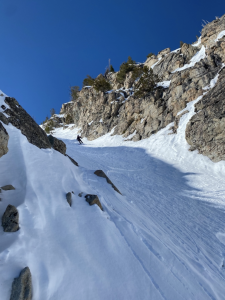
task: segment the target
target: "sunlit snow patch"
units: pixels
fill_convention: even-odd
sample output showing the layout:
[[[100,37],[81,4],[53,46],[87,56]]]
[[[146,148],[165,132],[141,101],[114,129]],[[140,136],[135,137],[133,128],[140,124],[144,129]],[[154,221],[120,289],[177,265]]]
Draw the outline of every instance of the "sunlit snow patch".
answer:
[[[214,41],[216,42],[220,40],[218,39],[221,39],[224,35],[225,37],[225,30],[221,31],[218,35],[216,40]]]
[[[190,61],[190,63],[189,64],[185,64],[183,67],[179,68],[178,68],[171,73],[173,73],[184,70],[188,68],[190,68],[194,66],[195,64],[196,63],[205,58],[206,54],[205,53],[205,48],[206,47],[202,46],[201,50],[194,55]]]

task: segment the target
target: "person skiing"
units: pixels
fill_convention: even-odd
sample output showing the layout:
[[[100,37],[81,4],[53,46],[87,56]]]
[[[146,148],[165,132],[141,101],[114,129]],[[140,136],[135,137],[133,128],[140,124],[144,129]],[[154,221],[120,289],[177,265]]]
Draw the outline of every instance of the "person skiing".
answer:
[[[83,142],[81,139],[81,136],[77,135],[77,139],[80,144],[84,143]]]

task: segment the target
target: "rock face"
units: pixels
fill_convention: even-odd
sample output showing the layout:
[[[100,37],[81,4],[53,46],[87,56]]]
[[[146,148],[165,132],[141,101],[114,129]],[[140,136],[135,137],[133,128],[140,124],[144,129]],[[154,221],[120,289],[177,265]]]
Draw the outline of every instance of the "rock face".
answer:
[[[62,141],[56,138],[51,135],[50,136],[49,134],[48,139],[52,147],[56,150],[65,155],[66,151],[66,144]]]
[[[66,194],[66,198],[69,205],[72,206],[72,196],[71,192],[69,192]]]
[[[32,280],[31,273],[29,267],[25,267],[21,272],[18,278],[15,278],[12,284],[12,288],[10,300],[31,300],[32,298]]]
[[[3,126],[1,122],[0,123],[0,157],[1,157],[7,153],[8,151],[8,142],[9,138],[8,134],[6,130]]]
[[[97,170],[93,173],[96,175],[100,177],[102,177],[106,179],[107,183],[111,184],[111,185],[115,191],[116,191],[120,194],[122,195],[121,193],[117,188],[111,181],[105,173],[101,170]]]
[[[10,123],[17,128],[21,130],[22,134],[26,136],[29,142],[36,146],[40,148],[51,148],[51,145],[48,139],[46,134],[40,127],[30,116],[19,104],[14,98],[6,97],[4,102],[11,108],[5,108],[4,113],[8,115],[10,117],[6,118],[4,114],[0,113],[0,120],[7,125]]]
[[[8,205],[4,214],[3,215],[2,220],[2,224],[4,232],[15,232],[19,230],[19,214],[17,208],[11,205]]]
[[[79,92],[79,96],[76,101],[67,103],[62,105],[61,116],[55,123],[59,125],[62,121],[62,117],[72,119],[75,127],[79,127],[81,134],[91,140],[95,139],[110,132],[113,135],[117,134],[129,139],[136,141],[147,138],[156,133],[161,129],[166,127],[170,123],[175,122],[173,130],[175,134],[180,123],[178,114],[181,110],[185,109],[187,104],[205,93],[205,89],[215,77],[225,63],[225,37],[222,33],[225,29],[225,15],[206,25],[202,30],[202,35],[200,39],[192,45],[184,43],[181,48],[171,52],[169,48],[164,49],[157,54],[149,57],[144,64],[138,66],[147,66],[152,68],[154,73],[159,75],[164,84],[159,83],[153,92],[149,93],[143,98],[134,98],[135,85],[132,76],[132,71],[127,73],[123,85],[115,80],[118,73],[109,73],[105,75],[105,79],[111,84],[112,90],[104,93],[98,92],[92,87],[85,87]],[[225,142],[223,134],[218,133],[225,129],[222,116],[219,123],[216,116],[208,113],[207,124],[210,124],[210,130],[206,128],[206,124],[201,130],[201,138],[198,142],[200,128],[195,130],[193,126],[188,125],[186,137],[188,142],[192,145],[191,149],[197,149],[202,153],[208,156],[215,161],[224,159],[224,150],[221,144]],[[196,118],[200,118],[200,111],[193,119],[196,127],[198,123]],[[195,64],[190,64],[194,56],[199,58]],[[217,97],[215,93],[210,93],[211,97]],[[203,99],[205,99],[210,96],[204,96]],[[223,98],[219,98],[220,103]],[[211,138],[215,134],[216,138]],[[197,105],[195,110],[198,111]]]
[[[195,111],[197,112],[190,120],[186,128],[186,140],[191,146],[190,150],[198,150],[202,154],[207,156],[215,162],[222,160],[225,160],[225,68],[220,72],[218,81],[214,88],[207,93],[195,106],[196,107]]]
[[[87,202],[88,202],[90,206],[95,205],[93,204],[97,204],[102,211],[103,211],[103,209],[100,201],[97,195],[95,195],[87,194],[85,197]]]

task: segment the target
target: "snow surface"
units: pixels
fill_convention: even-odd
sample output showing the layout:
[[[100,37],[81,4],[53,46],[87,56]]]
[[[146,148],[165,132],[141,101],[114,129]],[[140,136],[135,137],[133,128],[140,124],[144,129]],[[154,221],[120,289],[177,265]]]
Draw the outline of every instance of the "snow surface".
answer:
[[[194,55],[190,61],[190,63],[189,64],[185,64],[183,67],[179,68],[178,68],[171,73],[173,73],[184,70],[188,68],[189,68],[193,67],[196,63],[205,58],[206,54],[205,53],[205,48],[206,47],[202,46],[199,52],[198,52]]]
[[[165,81],[157,83],[157,87],[161,86],[161,87],[165,88],[169,88],[170,86],[171,81]]]
[[[220,40],[224,35],[225,37],[225,30],[224,30],[220,32],[217,37],[215,41],[216,42]]]
[[[15,233],[4,233],[0,227],[0,282],[1,300],[9,300],[12,281],[26,265],[30,267],[33,281],[33,300],[75,300],[116,300],[182,300],[223,300],[225,292],[225,270],[224,266],[225,252],[225,198],[224,193],[225,161],[214,163],[196,151],[190,152],[185,137],[186,124],[194,114],[194,105],[199,98],[187,104],[188,113],[181,117],[177,134],[171,134],[171,124],[149,138],[138,142],[126,141],[122,136],[112,135],[113,131],[93,141],[83,138],[85,145],[79,145],[76,139],[78,129],[67,129],[57,128],[54,132],[55,136],[64,140],[67,145],[67,153],[78,162],[80,167],[74,166],[67,157],[52,149],[40,149],[29,143],[19,130],[11,125],[4,125],[9,134],[9,152],[0,159],[0,186],[12,184],[17,190],[1,192],[1,217],[8,204],[17,205],[20,215],[20,230]],[[85,193],[97,194],[104,209],[103,213],[97,206],[89,206],[84,198]],[[121,195],[114,191],[104,178],[97,177],[93,172],[98,169],[102,169],[122,193]],[[67,204],[65,194],[74,190],[72,208]],[[82,198],[78,197],[79,192],[84,192]]]

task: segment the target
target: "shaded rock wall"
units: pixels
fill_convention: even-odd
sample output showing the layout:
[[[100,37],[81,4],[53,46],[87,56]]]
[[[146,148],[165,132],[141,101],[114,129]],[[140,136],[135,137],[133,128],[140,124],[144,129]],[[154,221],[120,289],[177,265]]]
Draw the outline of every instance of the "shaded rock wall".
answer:
[[[24,134],[27,138],[29,142],[40,148],[51,148],[51,145],[48,139],[46,134],[40,127],[31,117],[19,104],[14,98],[6,97],[5,99],[5,103],[9,105],[10,108],[5,108],[4,113],[10,117],[5,117],[1,112],[0,117],[0,121],[1,121],[7,125],[10,123],[17,128],[21,130],[22,134]]]
[[[187,142],[191,145],[191,150],[199,150],[199,153],[203,154],[207,156],[211,159],[216,162],[221,160],[225,160],[225,68],[220,73],[218,81],[215,87],[206,94],[199,102],[195,104],[195,111],[197,112],[190,120],[186,128],[186,138]]]
[[[9,138],[8,134],[6,130],[1,123],[0,121],[0,157],[1,157],[7,153],[8,151],[8,142]]]

